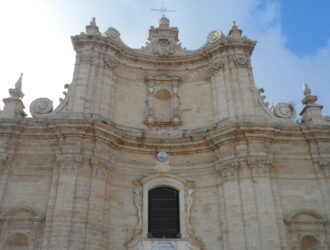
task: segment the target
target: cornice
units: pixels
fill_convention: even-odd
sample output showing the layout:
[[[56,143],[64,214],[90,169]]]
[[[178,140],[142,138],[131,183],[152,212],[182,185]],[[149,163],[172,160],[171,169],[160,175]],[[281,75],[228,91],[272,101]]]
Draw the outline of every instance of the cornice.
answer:
[[[71,37],[74,49],[77,51],[86,45],[90,46],[91,45],[101,48],[108,53],[112,52],[118,58],[122,57],[129,60],[138,61],[145,64],[165,65],[164,66],[174,65],[191,64],[197,62],[208,61],[211,57],[228,50],[236,48],[242,49],[250,56],[254,49],[256,42],[248,39],[244,37],[239,39],[224,38],[219,40],[216,44],[209,44],[207,43],[200,48],[195,50],[185,50],[179,55],[173,55],[160,57],[156,55],[151,55],[145,54],[143,49],[134,49],[129,47],[121,41],[113,41],[107,37],[100,35],[89,35],[83,34],[81,35],[73,36]]]
[[[121,151],[149,154],[154,154],[160,147],[173,155],[190,154],[213,151],[223,145],[243,140],[265,140],[269,142],[284,141],[304,141],[306,138],[302,133],[299,125],[288,125],[272,123],[262,123],[234,122],[192,131],[183,131],[182,137],[174,138],[151,138],[145,137],[145,130],[123,128],[110,123],[88,119],[66,119],[40,120],[31,118],[27,118],[23,121],[19,122],[0,122],[0,136],[4,137],[7,136],[23,138],[54,139],[54,141],[63,137],[74,137],[79,138],[84,142],[94,143],[96,141],[114,149]],[[318,126],[313,131],[313,137],[320,135],[322,139],[330,141],[329,126]]]

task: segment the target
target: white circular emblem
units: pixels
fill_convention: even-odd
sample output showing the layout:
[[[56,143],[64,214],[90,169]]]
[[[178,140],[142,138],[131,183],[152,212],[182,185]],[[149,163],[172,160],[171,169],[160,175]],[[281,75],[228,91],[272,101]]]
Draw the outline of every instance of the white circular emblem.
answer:
[[[162,151],[158,152],[156,156],[157,158],[160,162],[164,162],[167,161],[168,157],[167,153],[165,151]]]

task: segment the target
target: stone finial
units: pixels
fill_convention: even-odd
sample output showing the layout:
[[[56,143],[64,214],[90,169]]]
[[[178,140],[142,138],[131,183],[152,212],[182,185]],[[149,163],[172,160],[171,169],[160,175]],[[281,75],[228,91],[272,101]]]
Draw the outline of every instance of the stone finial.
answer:
[[[100,35],[99,28],[96,24],[96,20],[94,16],[92,19],[92,20],[89,25],[86,26],[86,31],[87,35],[99,35],[99,33]]]
[[[311,90],[307,84],[308,83],[304,83],[303,90],[304,96],[311,95]]]
[[[307,84],[308,83],[304,83],[303,90],[304,97],[302,101],[302,102],[304,105],[313,104],[317,101],[317,96],[313,96],[311,93],[311,90]]]
[[[307,83],[304,83],[303,91],[304,97],[302,101],[303,104],[305,105],[303,109],[300,114],[302,118],[302,121],[307,124],[327,124],[326,118],[322,116],[321,111],[323,107],[324,106],[319,105],[315,103],[317,100],[317,96],[312,95],[312,92]]]
[[[1,118],[14,119],[20,119],[25,117],[26,115],[24,111],[24,105],[21,99],[22,97],[23,99],[24,95],[22,91],[22,74],[23,76],[22,72],[19,78],[15,84],[15,88],[9,89],[9,91],[10,97],[3,99],[4,103],[4,108],[0,115]]]
[[[97,26],[96,23],[96,19],[97,18],[93,17],[91,23],[90,21],[90,26]]]
[[[169,19],[163,16],[159,21],[159,26],[157,27],[162,28],[168,28],[170,27],[170,23]]]
[[[9,89],[9,93],[11,97],[18,98],[23,98],[24,96],[23,92],[22,91],[22,78],[23,74],[22,72],[19,78],[15,84],[15,88],[11,89]]]
[[[235,21],[234,20],[231,28],[229,32],[229,36],[235,38],[240,38],[242,34],[242,30],[238,28],[238,27]]]

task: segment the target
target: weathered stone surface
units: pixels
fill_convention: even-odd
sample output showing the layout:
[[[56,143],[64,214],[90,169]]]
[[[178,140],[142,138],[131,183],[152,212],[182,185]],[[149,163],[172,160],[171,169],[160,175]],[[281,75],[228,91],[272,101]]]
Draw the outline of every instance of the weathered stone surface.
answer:
[[[330,125],[328,119],[322,116],[321,109],[309,88],[305,87],[304,109],[301,114],[303,123],[294,123],[295,111],[291,105],[282,103],[270,110],[261,89],[255,89],[250,59],[255,43],[242,35],[235,22],[226,37],[221,31],[212,31],[203,47],[194,51],[183,49],[178,42],[178,29],[170,27],[169,20],[162,18],[158,27],[150,29],[148,46],[140,49],[130,49],[121,41],[119,32],[111,27],[102,35],[94,18],[85,32],[71,38],[77,55],[73,82],[65,86],[66,90],[59,106],[53,110],[47,98],[37,99],[30,107],[33,118],[23,118],[21,82],[10,92],[11,96],[5,100],[5,108],[0,115],[0,249],[89,249],[140,250],[163,249],[191,250],[208,249],[234,250],[245,249],[329,249],[330,185]],[[152,239],[148,233],[148,191],[159,186],[171,187],[179,192],[180,233],[176,239]],[[157,160],[156,153],[165,151],[168,157],[162,162]]]

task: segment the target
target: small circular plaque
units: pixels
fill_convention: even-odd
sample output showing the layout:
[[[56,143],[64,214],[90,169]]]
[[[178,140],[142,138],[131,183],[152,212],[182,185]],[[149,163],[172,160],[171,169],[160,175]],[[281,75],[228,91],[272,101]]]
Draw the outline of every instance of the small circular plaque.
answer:
[[[164,162],[167,161],[168,157],[168,155],[165,151],[162,151],[158,152],[156,156],[157,158],[160,162]]]

